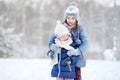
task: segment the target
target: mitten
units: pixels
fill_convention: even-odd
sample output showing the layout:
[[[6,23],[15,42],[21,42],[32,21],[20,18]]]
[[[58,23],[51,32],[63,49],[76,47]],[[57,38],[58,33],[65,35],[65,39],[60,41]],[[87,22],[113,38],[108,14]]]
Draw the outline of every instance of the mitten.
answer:
[[[60,53],[61,52],[61,48],[55,44],[51,44],[50,47],[50,49],[56,53]]]
[[[47,56],[51,59],[55,58],[54,57],[54,51],[51,50],[47,52]]]
[[[69,56],[76,55],[74,56],[80,55],[80,53],[78,49],[72,49],[74,50],[69,50],[67,53],[68,57]]]
[[[67,66],[71,64],[71,60],[70,57],[68,57],[63,61],[62,65],[65,66]]]

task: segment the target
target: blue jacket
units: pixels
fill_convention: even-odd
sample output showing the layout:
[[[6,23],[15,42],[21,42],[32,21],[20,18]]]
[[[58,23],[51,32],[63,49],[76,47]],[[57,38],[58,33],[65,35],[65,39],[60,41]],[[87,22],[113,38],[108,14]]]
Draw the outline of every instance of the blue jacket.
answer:
[[[76,44],[76,48],[78,48],[80,52],[80,56],[81,58],[77,61],[75,66],[78,67],[85,67],[86,63],[86,59],[84,58],[84,54],[86,50],[88,45],[88,41],[86,36],[85,33],[85,32],[82,26],[78,26],[78,27],[77,31],[71,30],[71,35],[74,45],[75,43],[75,41],[78,37],[80,39],[81,43],[79,46]],[[50,39],[48,44],[51,45],[53,43],[55,43],[55,37],[57,37],[53,34]]]
[[[69,78],[74,79],[76,75],[75,74],[75,65],[77,61],[77,59],[78,61],[80,57],[78,56],[74,56],[74,55],[70,57],[67,55],[67,51],[69,50],[67,50],[63,48],[62,47],[61,52],[62,53],[58,54],[58,64],[55,64],[52,69],[51,74],[52,77],[56,77],[65,78]],[[68,56],[71,60],[71,64],[68,66],[69,65],[64,66],[63,63],[66,58],[68,58]],[[75,44],[73,43],[70,45],[75,48]]]

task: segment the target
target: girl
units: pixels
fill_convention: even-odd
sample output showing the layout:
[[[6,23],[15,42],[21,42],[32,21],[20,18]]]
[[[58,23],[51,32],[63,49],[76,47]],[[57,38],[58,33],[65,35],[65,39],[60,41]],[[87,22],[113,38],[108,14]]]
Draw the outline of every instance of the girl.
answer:
[[[69,6],[67,8],[65,12],[64,19],[65,21],[64,22],[65,26],[66,24],[67,26],[70,30],[73,42],[75,43],[77,48],[73,51],[73,50],[69,52],[72,52],[79,51],[79,54],[81,58],[78,60],[75,66],[76,66],[75,69],[76,74],[76,78],[73,80],[82,80],[81,75],[81,67],[85,67],[86,63],[86,61],[84,57],[84,54],[86,50],[88,43],[86,36],[84,32],[84,30],[82,26],[80,25],[79,16],[79,10],[76,6],[76,3],[72,2],[71,2]]]
[[[85,34],[84,31],[83,27],[80,25],[79,16],[79,10],[76,6],[76,3],[72,2],[70,4],[65,11],[64,18],[64,23],[63,23],[69,30],[70,31],[72,40],[74,45],[74,49],[67,51],[67,55],[70,56],[74,56],[75,53],[79,53],[79,61],[78,59],[76,63],[75,61],[75,68],[76,78],[75,76],[74,80],[82,80],[81,77],[81,67],[85,67],[86,63],[86,61],[84,57],[84,54],[87,48],[88,42]],[[55,37],[56,39],[55,35],[52,35],[49,41],[49,46],[53,45],[55,41]],[[54,47],[54,49],[59,49],[58,47]]]

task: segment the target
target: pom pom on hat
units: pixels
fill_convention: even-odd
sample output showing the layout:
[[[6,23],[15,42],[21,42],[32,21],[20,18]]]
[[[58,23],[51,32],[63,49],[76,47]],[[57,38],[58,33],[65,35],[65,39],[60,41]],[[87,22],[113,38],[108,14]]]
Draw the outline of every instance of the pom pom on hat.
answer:
[[[72,2],[68,5],[71,6],[76,6],[78,5],[74,2]]]
[[[62,24],[58,19],[57,21],[56,24],[57,22],[54,33],[56,34],[54,35],[57,35],[59,37],[63,35],[69,34],[70,36],[70,33],[67,27]]]
[[[64,18],[65,20],[67,16],[74,16],[79,23],[79,9],[77,8],[77,4],[75,2],[71,2],[65,11]]]

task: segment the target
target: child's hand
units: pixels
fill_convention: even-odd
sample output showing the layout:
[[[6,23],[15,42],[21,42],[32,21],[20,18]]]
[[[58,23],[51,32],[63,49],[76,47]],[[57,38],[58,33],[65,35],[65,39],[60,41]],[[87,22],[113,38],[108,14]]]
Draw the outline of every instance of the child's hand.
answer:
[[[56,53],[61,53],[61,49],[58,45],[54,44],[51,44],[50,47],[50,49]]]
[[[71,64],[71,60],[68,56],[63,62],[62,64],[63,66],[67,66]]]
[[[69,56],[76,55],[74,56],[80,55],[80,53],[78,49],[74,49],[69,51],[68,50],[67,55]]]

